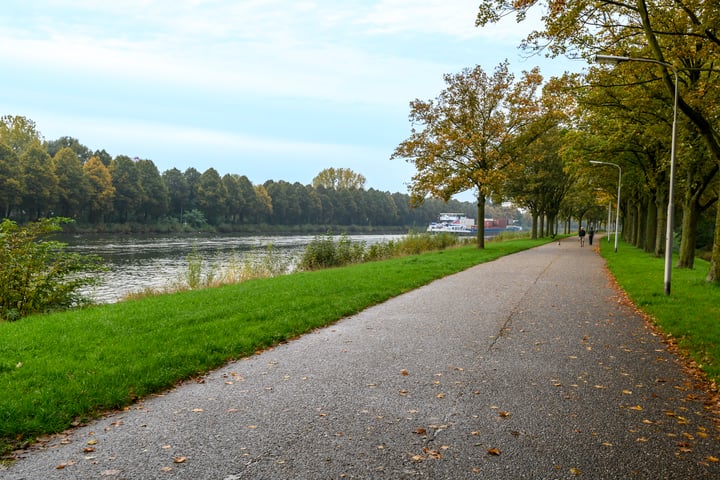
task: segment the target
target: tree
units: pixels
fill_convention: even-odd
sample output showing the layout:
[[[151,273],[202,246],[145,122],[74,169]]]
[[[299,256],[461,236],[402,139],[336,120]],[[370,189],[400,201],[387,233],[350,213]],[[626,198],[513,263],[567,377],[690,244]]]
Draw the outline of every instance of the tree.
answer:
[[[93,156],[82,166],[89,184],[89,190],[87,204],[89,221],[95,223],[103,223],[106,215],[112,212],[115,192],[115,188],[112,183],[112,179],[108,169],[98,156]]]
[[[134,216],[142,199],[142,190],[140,182],[139,173],[136,164],[130,157],[123,155],[118,155],[111,163],[109,169],[115,191],[114,200],[114,210],[120,222],[124,223]]]
[[[80,162],[83,164],[93,155],[89,148],[81,144],[76,138],[65,136],[55,140],[45,142],[45,149],[51,157],[55,157],[58,152],[64,148],[69,148],[76,154]]]
[[[414,204],[421,204],[428,195],[448,200],[456,193],[474,189],[477,195],[478,247],[484,249],[484,212],[486,199],[493,193],[498,193],[512,163],[509,146],[515,135],[535,114],[537,107],[534,97],[542,78],[537,69],[524,73],[523,80],[516,82],[505,61],[497,66],[490,77],[480,66],[452,75],[443,76],[447,86],[434,101],[415,100],[411,102],[410,120],[413,125],[412,135],[397,147],[390,159],[403,158],[415,165],[417,172],[412,178],[411,193]],[[419,125],[423,128],[417,131],[414,125]]]
[[[321,186],[327,189],[363,189],[365,185],[366,179],[363,175],[354,172],[350,169],[340,168],[328,168],[321,171],[312,181],[312,185],[315,189]]]
[[[237,178],[239,194],[242,200],[242,207],[239,213],[239,221],[243,223],[249,223],[256,220],[260,207],[259,208],[255,189],[247,176],[242,175]]]
[[[269,219],[273,212],[272,198],[271,197],[263,185],[255,185],[254,188],[255,192],[256,216],[256,223],[262,223]]]
[[[184,178],[188,188],[188,202],[186,206],[185,205],[185,210],[189,210],[197,208],[198,204],[197,205],[198,185],[200,180],[201,174],[199,171],[192,167],[188,167],[183,173]]]
[[[54,170],[58,183],[58,205],[59,215],[63,217],[77,218],[81,210],[87,203],[90,191],[90,185],[78,157],[72,149],[68,147],[64,147],[55,154],[53,161]]]
[[[96,277],[80,274],[96,272],[103,270],[99,258],[66,252],[62,243],[45,239],[48,235],[60,231],[62,223],[67,223],[69,219],[58,217],[51,219],[44,219],[19,227],[16,223],[6,219],[0,223],[0,320],[16,320],[33,313],[62,309],[89,302],[80,292],[81,287],[94,284]]]
[[[7,145],[0,142],[0,212],[5,218],[9,218],[13,209],[21,204],[22,200],[22,188],[23,188],[17,154]]]
[[[51,159],[42,147],[38,141],[27,148],[20,158],[23,186],[23,207],[33,220],[53,215],[52,206],[56,204],[58,192],[58,181],[53,169]]]
[[[35,143],[41,143],[42,139],[39,132],[37,130],[35,122],[23,116],[17,116],[8,115],[0,117],[0,143],[4,143],[13,150],[19,158],[23,153]]]
[[[554,228],[561,204],[573,184],[573,178],[566,170],[566,163],[561,153],[573,122],[576,109],[575,90],[577,79],[573,76],[566,75],[561,78],[552,78],[543,86],[542,95],[538,102],[537,115],[518,131],[509,148],[514,160],[513,174],[508,176],[504,185],[503,198],[511,199],[517,206],[526,208],[532,213],[532,237],[544,236],[547,227],[547,235],[555,234]]]
[[[296,220],[300,218],[301,214],[300,206],[294,186],[286,181],[274,181],[270,180],[265,182],[264,187],[272,201],[272,223],[276,225],[287,225],[294,224]]]
[[[181,223],[184,221],[183,216],[190,202],[190,188],[184,175],[176,167],[163,172],[162,179],[168,192],[169,198],[169,208],[172,215],[177,215]]]
[[[225,174],[222,179],[227,195],[226,220],[231,223],[238,223],[241,217],[241,213],[245,205],[244,204],[245,201],[240,188],[239,176],[237,175]]]
[[[208,168],[200,177],[197,186],[197,201],[198,207],[205,215],[208,221],[212,225],[217,225],[224,215],[226,207],[227,194],[225,187],[219,174],[214,168]]]
[[[697,0],[670,2],[651,2],[640,0],[625,3],[608,0],[578,0],[571,3],[557,0],[549,0],[549,13],[543,17],[543,28],[531,32],[522,44],[526,48],[537,53],[548,48],[551,55],[571,54],[588,58],[594,53],[609,53],[646,58],[676,66],[680,88],[678,103],[679,110],[706,145],[709,157],[715,164],[720,165],[720,129],[717,122],[720,94],[712,85],[717,85],[720,73],[714,66],[720,59],[720,39],[717,35],[718,10],[713,3]],[[544,2],[535,1],[511,2],[504,0],[483,0],[476,22],[479,27],[497,21],[504,16],[515,13],[519,21],[525,19],[528,10]],[[716,208],[715,243],[708,278],[708,282],[720,283],[720,208]],[[672,105],[675,87],[674,75],[670,68],[647,64],[655,73],[654,81],[662,82],[666,92],[665,103]],[[636,71],[642,65],[617,66],[621,76],[631,68]]]
[[[142,194],[142,198],[139,207],[145,222],[156,220],[167,214],[168,210],[169,198],[168,190],[154,162],[146,159],[137,161],[136,166]]]

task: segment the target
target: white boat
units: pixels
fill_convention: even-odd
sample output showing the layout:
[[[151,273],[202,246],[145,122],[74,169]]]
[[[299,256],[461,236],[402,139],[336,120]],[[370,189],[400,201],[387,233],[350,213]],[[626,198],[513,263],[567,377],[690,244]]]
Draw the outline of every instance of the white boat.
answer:
[[[477,227],[473,218],[468,218],[464,213],[441,213],[438,218],[438,221],[430,223],[426,232],[435,233],[473,234],[477,234]]]

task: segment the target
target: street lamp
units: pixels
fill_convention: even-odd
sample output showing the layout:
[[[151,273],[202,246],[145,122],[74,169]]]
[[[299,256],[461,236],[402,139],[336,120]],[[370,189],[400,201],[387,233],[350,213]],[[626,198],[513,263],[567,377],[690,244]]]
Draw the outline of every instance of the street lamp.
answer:
[[[617,167],[619,171],[618,183],[617,202],[616,216],[615,227],[615,232],[614,251],[617,252],[618,248],[618,235],[619,215],[620,205],[621,183],[621,178],[622,176],[621,167],[617,164],[609,162],[597,161],[590,160],[590,163],[594,164],[598,164],[609,165]]]
[[[678,97],[678,73],[676,68],[672,64],[654,59],[622,56],[600,55],[595,55],[594,59],[597,63],[606,64],[616,64],[624,62],[641,62],[657,64],[668,68],[672,70],[674,75],[674,98],[671,149],[671,154],[670,173],[667,214],[666,239],[665,258],[664,281],[664,293],[669,296],[671,289],[671,275],[672,259],[673,237],[673,221],[674,205],[673,201],[674,183],[674,177],[676,158],[676,137]]]

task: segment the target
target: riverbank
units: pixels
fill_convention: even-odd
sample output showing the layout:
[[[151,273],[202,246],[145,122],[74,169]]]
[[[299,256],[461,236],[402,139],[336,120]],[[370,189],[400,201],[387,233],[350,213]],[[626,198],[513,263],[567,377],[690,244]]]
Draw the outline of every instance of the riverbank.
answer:
[[[54,437],[16,455],[17,461],[0,475],[7,480],[129,478],[191,480],[201,478],[344,478],[367,479],[423,478],[444,479],[473,478],[512,479],[525,478],[660,479],[717,478],[720,473],[718,416],[711,399],[681,367],[682,362],[607,279],[603,261],[592,248],[581,248],[573,237],[478,265],[413,290],[286,343],[225,366],[89,424]],[[427,258],[422,257],[401,266],[412,277]],[[384,264],[377,282],[386,282],[388,265]],[[333,290],[364,290],[338,283]]]
[[[484,250],[470,246],[341,268],[299,273],[210,289],[184,292],[48,315],[33,316],[14,323],[0,323],[0,336],[5,344],[0,362],[0,437],[6,448],[28,442],[41,435],[62,431],[72,425],[84,422],[106,411],[124,407],[145,396],[169,388],[177,382],[201,374],[226,362],[289,339],[445,276],[505,255],[537,246],[550,240],[519,239],[503,242],[489,242]]]

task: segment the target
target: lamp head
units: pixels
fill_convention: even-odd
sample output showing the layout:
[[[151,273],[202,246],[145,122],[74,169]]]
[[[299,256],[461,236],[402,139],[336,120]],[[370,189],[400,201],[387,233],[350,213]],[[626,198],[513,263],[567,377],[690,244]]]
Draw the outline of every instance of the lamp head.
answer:
[[[594,62],[601,64],[614,65],[624,62],[630,61],[630,57],[624,56],[602,55],[597,55],[593,56]]]

